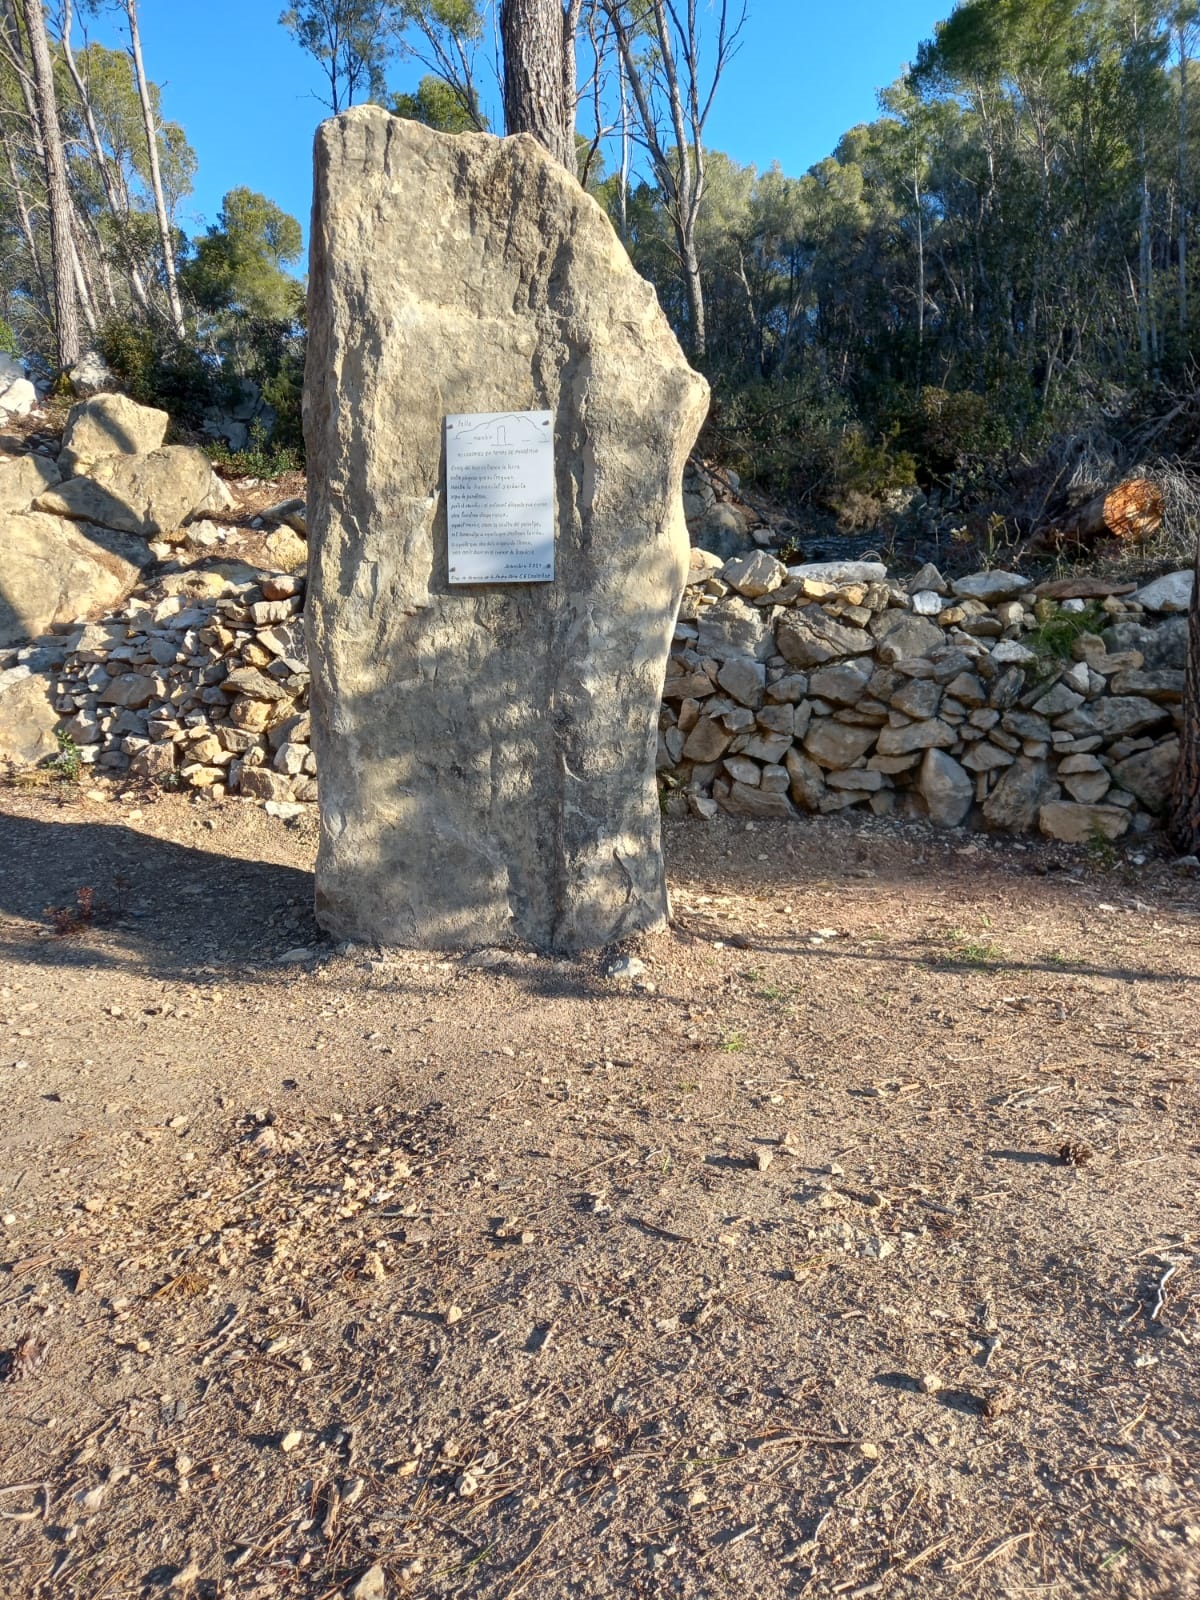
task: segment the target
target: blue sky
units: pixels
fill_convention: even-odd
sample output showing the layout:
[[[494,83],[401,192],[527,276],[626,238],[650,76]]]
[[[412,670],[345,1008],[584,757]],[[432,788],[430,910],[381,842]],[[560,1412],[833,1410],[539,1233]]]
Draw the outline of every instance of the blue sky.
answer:
[[[277,22],[286,0],[139,0],[143,50],[148,73],[162,88],[164,114],[183,125],[200,161],[197,182],[179,221],[193,234],[215,219],[225,191],[240,184],[264,193],[307,226],[311,190],[310,155],[313,130],[325,112],[315,97],[321,86],[318,71]],[[752,0],[743,45],[724,81],[710,120],[707,143],[761,169],[777,159],[787,173],[797,175],[829,153],[844,130],[876,115],[875,92],[893,81],[935,24],[953,8],[953,0]],[[102,16],[90,23],[94,37],[110,45],[122,40],[116,19]],[[390,73],[393,88],[412,87],[420,70],[397,62]]]

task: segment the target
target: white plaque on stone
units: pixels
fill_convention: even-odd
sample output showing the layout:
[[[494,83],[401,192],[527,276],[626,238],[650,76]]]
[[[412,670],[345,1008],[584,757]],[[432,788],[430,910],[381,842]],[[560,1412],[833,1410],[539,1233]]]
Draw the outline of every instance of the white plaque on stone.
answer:
[[[448,415],[446,421],[448,571],[450,584],[530,583],[554,580],[555,503],[552,412],[546,411],[519,412]]]

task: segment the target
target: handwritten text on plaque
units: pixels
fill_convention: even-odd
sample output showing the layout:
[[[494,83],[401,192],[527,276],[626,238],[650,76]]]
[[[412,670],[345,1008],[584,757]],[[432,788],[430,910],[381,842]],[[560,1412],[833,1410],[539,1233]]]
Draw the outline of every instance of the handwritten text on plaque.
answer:
[[[449,415],[446,420],[448,577],[451,584],[546,582],[554,579],[555,508],[552,413],[547,411]]]

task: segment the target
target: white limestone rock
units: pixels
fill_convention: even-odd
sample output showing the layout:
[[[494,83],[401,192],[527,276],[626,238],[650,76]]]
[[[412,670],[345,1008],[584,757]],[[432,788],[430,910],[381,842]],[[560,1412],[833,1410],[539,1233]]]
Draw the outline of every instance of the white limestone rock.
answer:
[[[1164,575],[1137,591],[1132,598],[1147,610],[1155,613],[1170,614],[1186,613],[1190,606],[1194,577],[1192,568]]]
[[[943,749],[932,747],[926,750],[918,780],[918,787],[927,807],[930,821],[940,827],[958,827],[965,821],[974,799],[975,784],[969,773],[950,755]]]
[[[74,476],[106,456],[144,454],[158,450],[163,444],[169,420],[167,411],[141,405],[122,394],[104,393],[81,401],[71,408],[63,434],[60,463],[65,473]]]
[[[46,632],[56,623],[68,622],[114,606],[130,593],[147,558],[144,547],[101,528],[74,524],[54,516],[30,511],[0,515],[0,646],[17,644]]]

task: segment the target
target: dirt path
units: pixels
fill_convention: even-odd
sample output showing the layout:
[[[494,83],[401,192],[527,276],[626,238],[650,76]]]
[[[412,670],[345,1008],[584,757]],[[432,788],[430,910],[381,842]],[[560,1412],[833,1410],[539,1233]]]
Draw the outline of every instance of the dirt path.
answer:
[[[312,837],[233,803],[215,811],[172,797],[119,804],[8,794],[0,806],[0,1424],[0,1593],[7,1597],[438,1597],[743,1596],[1192,1596],[1200,1583],[1200,1141],[1197,1082],[1200,885],[1154,860],[1134,868],[878,823],[668,825],[677,930],[636,950],[647,969],[633,985],[604,978],[604,966],[498,954],[480,962],[322,946],[309,912]],[[55,937],[46,906],[72,907],[84,886],[106,907],[74,935]]]

